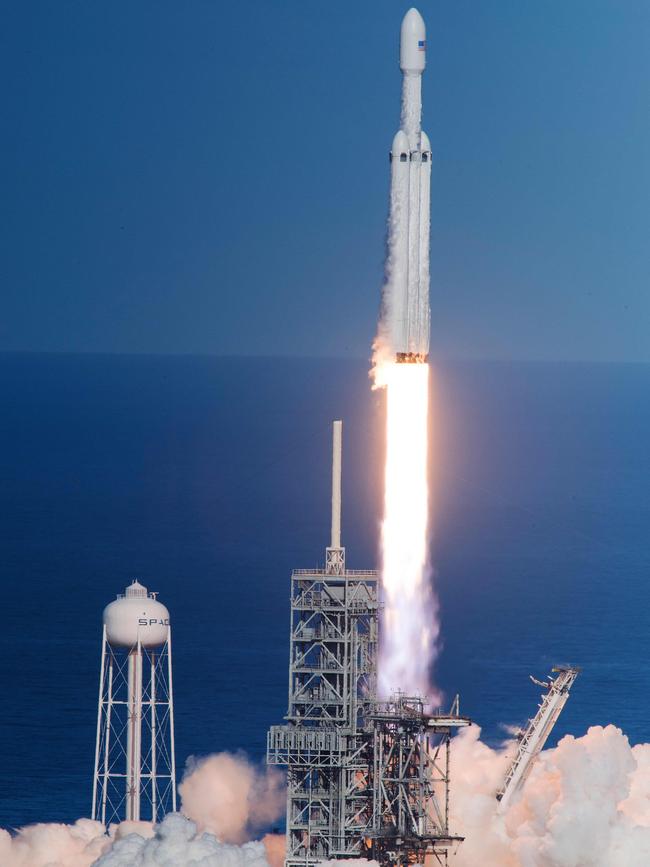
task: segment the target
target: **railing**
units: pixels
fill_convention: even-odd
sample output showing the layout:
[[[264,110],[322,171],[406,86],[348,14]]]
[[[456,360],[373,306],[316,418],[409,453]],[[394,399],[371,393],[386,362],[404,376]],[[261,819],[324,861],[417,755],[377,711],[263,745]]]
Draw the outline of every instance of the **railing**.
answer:
[[[269,751],[294,752],[331,752],[338,753],[342,751],[344,743],[338,731],[318,729],[310,730],[306,728],[291,728],[284,726],[272,726],[269,731],[267,744]]]
[[[345,577],[364,578],[378,578],[378,570],[355,570],[347,569],[340,575],[333,575],[327,572],[323,569],[294,569],[292,572],[292,577],[308,577],[312,576],[321,578],[332,579],[340,579]]]

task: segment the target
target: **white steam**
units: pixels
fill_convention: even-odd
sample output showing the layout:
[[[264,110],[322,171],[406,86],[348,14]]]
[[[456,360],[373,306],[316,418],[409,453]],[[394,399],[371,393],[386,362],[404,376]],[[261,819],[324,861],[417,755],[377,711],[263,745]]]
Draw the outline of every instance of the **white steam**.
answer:
[[[191,867],[280,867],[283,859],[284,836],[267,834],[262,841],[248,842],[260,829],[278,819],[285,809],[284,776],[275,769],[258,769],[240,755],[233,756],[223,753],[188,762],[186,773],[179,787],[182,814],[170,814],[155,828],[148,822],[124,822],[105,831],[101,823],[82,818],[73,824],[38,824],[21,829],[14,835],[0,829],[0,867]]]
[[[221,840],[228,843],[240,843],[249,840],[283,814],[286,802],[286,792],[283,774],[276,768],[259,769],[248,762],[244,756],[220,753],[199,760],[189,759],[184,779],[179,786],[182,812],[193,819],[201,830],[213,833]]]
[[[650,863],[650,744],[631,747],[626,736],[615,725],[591,727],[583,737],[566,736],[555,749],[543,752],[536,763],[519,799],[514,801],[504,816],[498,814],[494,793],[502,779],[507,763],[505,752],[494,751],[478,740],[479,729],[466,729],[453,742],[452,828],[467,837],[452,862],[455,867],[567,867],[647,867]]]
[[[0,866],[5,867],[90,867],[110,844],[100,823],[85,819],[79,819],[74,825],[56,824],[38,824],[20,829],[13,838],[6,830],[0,830]]]
[[[221,842],[212,834],[198,831],[196,824],[180,814],[170,814],[156,827],[154,835],[148,840],[137,834],[131,834],[116,842],[108,853],[95,862],[94,867],[268,867],[264,844],[260,842],[247,842],[240,846]]]
[[[493,750],[480,741],[478,727],[463,730],[452,742],[452,830],[467,838],[449,862],[455,867],[648,867],[650,863],[650,743],[631,747],[626,736],[615,726],[591,727],[582,738],[564,737],[555,749],[541,753],[521,794],[504,815],[499,815],[494,794],[504,776],[508,761],[507,751]],[[247,841],[255,828],[278,817],[284,805],[283,787],[278,775],[255,769],[240,756],[219,755],[195,763],[182,783],[184,816],[172,814],[154,829],[146,823],[123,823],[106,834],[101,824],[82,819],[72,825],[39,824],[22,829],[14,836],[0,830],[0,867],[258,867],[281,867],[285,837],[268,834],[263,841]]]

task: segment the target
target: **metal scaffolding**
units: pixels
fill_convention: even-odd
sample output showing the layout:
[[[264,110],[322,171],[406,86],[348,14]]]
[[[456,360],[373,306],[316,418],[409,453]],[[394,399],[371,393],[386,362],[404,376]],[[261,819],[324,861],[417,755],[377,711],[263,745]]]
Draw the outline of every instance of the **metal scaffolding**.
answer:
[[[366,732],[369,707],[375,695],[375,668],[377,633],[377,576],[375,572],[345,570],[334,573],[326,570],[294,570],[291,581],[291,618],[289,704],[286,725],[272,727],[268,734],[267,763],[288,765],[287,824],[287,865],[306,865],[325,858],[359,856],[370,819],[370,794],[367,783],[369,741]]]
[[[377,703],[371,717],[373,725],[373,765],[372,769],[373,815],[369,851],[380,864],[405,864],[423,863],[426,855],[433,857],[433,863],[446,864],[448,851],[464,839],[451,833],[449,827],[450,764],[450,743],[453,730],[472,724],[470,720],[459,715],[457,697],[449,713],[427,714],[422,698],[397,695],[388,702]]]
[[[294,570],[291,577],[289,697],[286,725],[272,727],[268,733],[267,763],[287,765],[286,865],[310,865],[325,858],[360,857],[372,814],[368,776],[369,758],[368,715],[376,694],[377,601],[377,572],[346,569],[340,535],[341,485],[341,421],[336,421],[333,432],[332,495],[332,532],[324,569]]]
[[[294,570],[291,577],[289,699],[285,725],[270,727],[267,743],[267,763],[287,766],[286,867],[309,867],[322,859],[376,857],[381,864],[422,862],[428,853],[444,864],[448,848],[459,839],[449,833],[449,742],[453,729],[470,723],[458,715],[457,701],[449,715],[425,714],[423,699],[398,696],[388,703],[376,702],[378,619],[378,573],[345,569],[345,550],[340,544],[341,422],[334,423],[331,545],[326,550],[325,569]]]

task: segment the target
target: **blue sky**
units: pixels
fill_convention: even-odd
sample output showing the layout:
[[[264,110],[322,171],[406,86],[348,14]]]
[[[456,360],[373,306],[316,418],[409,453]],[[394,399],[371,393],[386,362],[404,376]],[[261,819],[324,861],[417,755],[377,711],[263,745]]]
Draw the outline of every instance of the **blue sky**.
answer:
[[[368,356],[378,309],[387,207],[389,147],[399,118],[398,29],[407,4],[388,2],[207,2],[61,0],[10,4],[5,8],[0,48],[3,79],[2,198],[0,213],[0,350]],[[432,354],[443,358],[650,360],[650,109],[650,4],[645,0],[442,0],[419,5],[428,27],[428,66],[424,83],[424,123],[434,151],[432,202]]]

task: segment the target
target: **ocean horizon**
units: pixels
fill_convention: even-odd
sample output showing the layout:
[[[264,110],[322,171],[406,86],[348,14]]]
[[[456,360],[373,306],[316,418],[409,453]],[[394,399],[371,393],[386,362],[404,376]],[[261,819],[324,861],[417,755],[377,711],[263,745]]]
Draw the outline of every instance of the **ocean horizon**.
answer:
[[[243,750],[255,761],[263,760],[267,728],[286,713],[290,570],[322,564],[328,542],[331,420],[344,419],[343,538],[351,568],[377,568],[382,489],[383,398],[370,388],[367,360],[141,355],[0,353],[0,498],[0,559],[5,591],[5,627],[2,633],[3,712],[0,716],[1,827],[12,828],[38,821],[71,821],[90,812],[103,608],[136,576],[170,608],[173,633],[177,759],[180,770],[189,756]],[[548,745],[566,734],[582,735],[590,725],[615,723],[636,743],[648,740],[646,697],[650,691],[647,657],[650,500],[650,363],[461,361],[434,363],[431,378],[431,556],[443,634],[433,677],[449,701],[459,692],[462,710],[482,727],[484,739],[493,746],[536,711],[540,691],[527,676],[544,677],[555,663],[575,663],[583,668]]]

